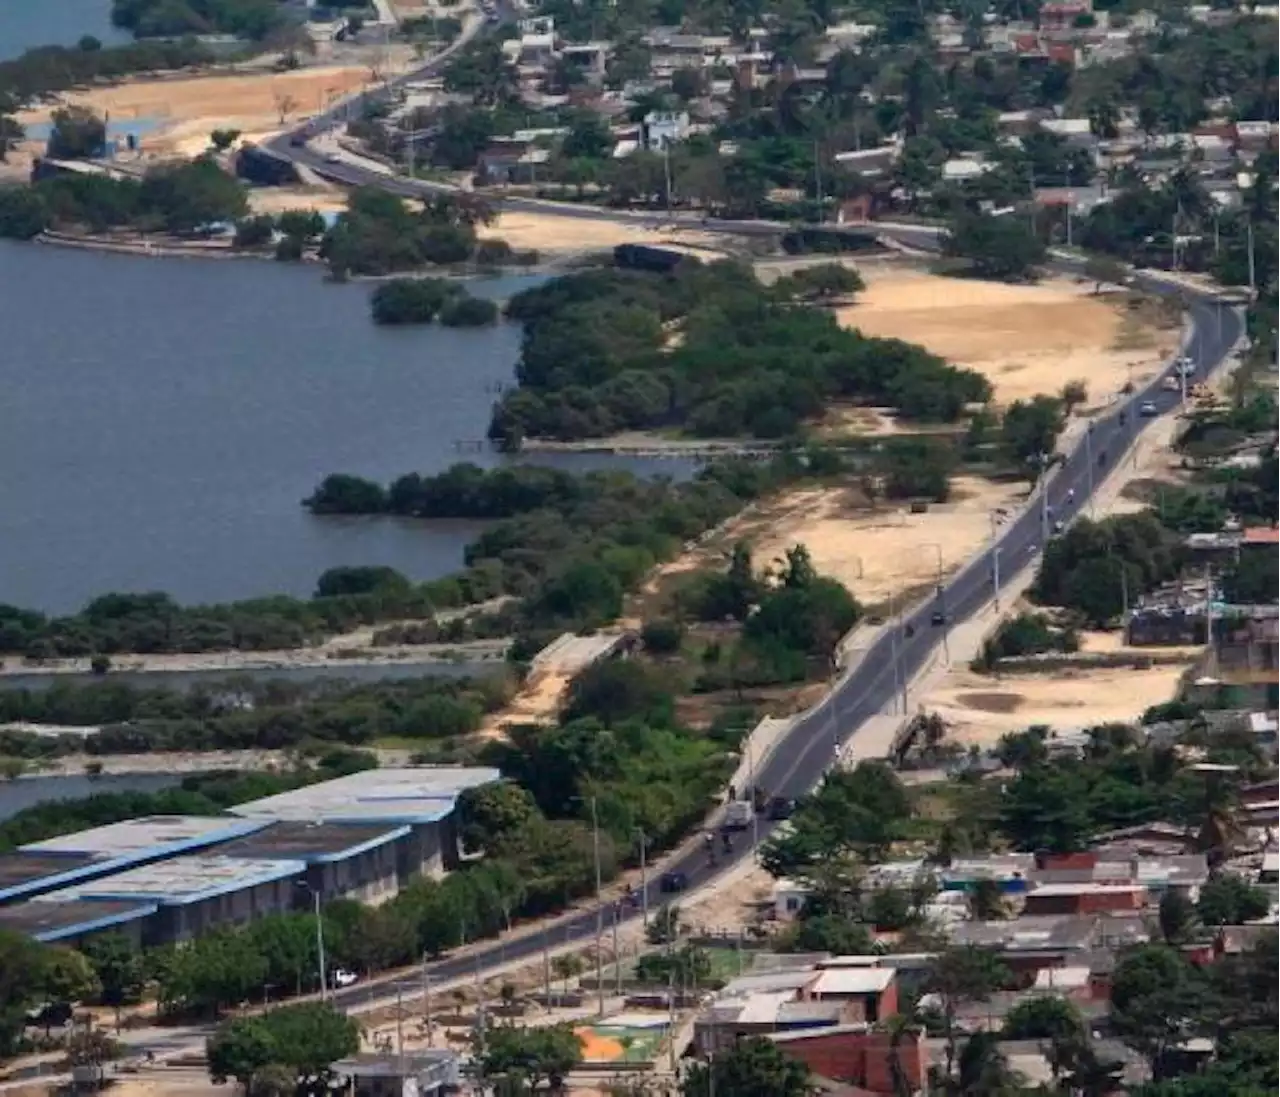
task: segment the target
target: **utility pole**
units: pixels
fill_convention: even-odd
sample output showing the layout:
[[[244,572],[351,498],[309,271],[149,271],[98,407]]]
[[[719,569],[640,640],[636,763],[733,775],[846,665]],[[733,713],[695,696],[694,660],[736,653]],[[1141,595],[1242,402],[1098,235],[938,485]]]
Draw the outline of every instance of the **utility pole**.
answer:
[[[1040,472],[1039,479],[1042,546],[1047,544],[1049,538],[1050,530],[1047,476],[1048,478],[1049,455],[1041,451],[1036,458]]]
[[[397,1054],[399,1061],[399,1070],[401,1077],[404,1077],[404,1055],[405,1051],[404,1044],[403,1019],[403,996],[402,983],[397,980],[396,989],[396,1028]]]
[[[590,800],[593,840],[593,852],[595,876],[596,929],[595,934],[596,974],[598,1002],[601,1017],[605,1012],[604,988],[602,974],[602,957],[603,911],[601,895],[602,889],[598,815],[596,798],[593,794]]]
[[[1027,168],[1028,188],[1029,229],[1033,237],[1037,232],[1034,165],[1029,163]]]
[[[1085,436],[1086,470],[1089,514],[1092,519],[1094,512],[1094,466],[1092,450],[1092,423],[1087,425]]]
[[[669,154],[670,148],[670,140],[663,139],[663,154],[666,208],[668,220],[672,220],[672,183]]]
[[[647,930],[649,922],[647,866],[647,836],[642,829],[637,828],[639,841],[640,880],[642,915],[642,927]]]
[[[906,695],[902,683],[898,647],[898,624],[895,617],[894,598],[890,598],[890,610],[888,619],[890,632],[891,661],[893,666],[894,678],[894,704],[896,709],[900,692]],[[902,712],[904,718],[906,713],[904,700]]]
[[[430,979],[426,953],[424,953],[422,961],[422,979],[424,1010],[424,1022],[427,1034],[428,1046],[434,1046],[432,1031],[432,1019]]]
[[[623,993],[623,983],[619,937],[619,928],[620,902],[615,902],[613,907],[612,930],[612,942],[615,972],[615,986],[616,996],[621,998]]]
[[[1249,216],[1246,222],[1248,280],[1251,300],[1256,300],[1257,294],[1256,265],[1254,246],[1254,234],[1252,220]]]
[[[814,144],[815,186],[818,208],[818,217],[819,223],[825,223],[825,209],[823,199],[823,188],[822,183],[819,142],[815,139]]]
[[[944,578],[944,565],[942,545],[938,543],[930,543],[924,547],[932,547],[936,553],[936,584],[935,593],[940,602],[943,596]],[[949,629],[945,621],[942,636],[942,641],[945,663],[950,666],[949,641],[948,637]]]
[[[998,543],[998,525],[996,516],[993,511],[990,515],[991,532],[993,585],[994,593],[994,605],[996,613],[1000,613],[1000,566],[999,562],[1000,552],[1000,547]]]

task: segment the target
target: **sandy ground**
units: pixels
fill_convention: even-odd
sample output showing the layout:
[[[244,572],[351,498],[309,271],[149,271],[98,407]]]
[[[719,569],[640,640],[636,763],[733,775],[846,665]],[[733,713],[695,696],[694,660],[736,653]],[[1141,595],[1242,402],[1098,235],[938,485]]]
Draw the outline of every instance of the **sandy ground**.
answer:
[[[324,214],[337,214],[345,211],[347,207],[347,196],[341,188],[322,186],[293,186],[289,187],[252,187],[247,198],[254,213],[275,215],[292,210],[312,210]]]
[[[964,745],[991,746],[1005,733],[1044,723],[1059,729],[1081,728],[1108,722],[1133,722],[1148,707],[1174,698],[1183,675],[1201,654],[1200,647],[1158,648],[1162,656],[1180,656],[1181,662],[1144,669],[1112,668],[1072,669],[1033,675],[978,675],[956,666],[925,687],[917,702],[921,711],[938,713],[949,723],[949,735]],[[1146,429],[1124,463],[1116,467],[1099,489],[1096,510],[1099,517],[1145,509],[1144,500],[1157,486],[1186,480],[1171,446],[1180,424],[1176,417],[1167,415]],[[1120,633],[1089,631],[1080,636],[1084,653],[1125,651]],[[1228,386],[1226,371],[1219,371],[1211,386],[1219,392]]]
[[[683,231],[669,231],[588,218],[567,220],[563,217],[543,214],[521,212],[501,214],[494,224],[481,231],[480,237],[503,239],[514,248],[521,250],[532,249],[549,254],[583,252],[608,248],[627,243],[665,243],[712,247],[717,249],[718,255],[707,254],[712,260],[722,254],[724,240],[712,234]]]
[[[763,568],[796,544],[805,544],[819,573],[841,581],[865,605],[881,604],[893,597],[934,584],[938,575],[940,553],[944,576],[960,568],[991,534],[991,515],[999,506],[1014,511],[1026,494],[1026,485],[996,483],[973,477],[956,477],[951,502],[931,505],[924,514],[911,514],[905,506],[868,509],[856,493],[842,489],[814,488],[788,493],[778,504],[729,523],[719,541],[727,545],[741,538],[752,542],[756,568]],[[707,551],[699,549],[668,565],[664,572],[669,576],[710,562]]]
[[[490,739],[505,737],[505,725],[534,723],[541,724],[554,723],[563,704],[571,678],[567,675],[551,672],[530,675],[522,688],[505,708],[486,717],[478,733],[480,737]]]
[[[145,155],[193,155],[207,148],[208,135],[214,128],[238,128],[247,140],[279,130],[280,125],[314,115],[333,99],[360,89],[372,79],[370,64],[316,65],[292,71],[139,80],[69,93],[35,109],[19,112],[19,121],[26,126],[49,121],[53,111],[65,104],[82,106],[109,117],[113,123],[139,118],[155,128],[142,136],[141,145]]]
[[[975,674],[967,670],[953,669],[939,688],[929,692],[921,703],[923,710],[940,715],[948,724],[950,738],[964,745],[993,746],[1002,735],[1043,724],[1061,731],[1085,728],[1105,723],[1134,721],[1150,706],[1167,701],[1174,695],[1186,664],[1139,670],[1133,668],[1075,669],[1048,674],[992,676]]]
[[[1176,333],[1146,328],[1125,314],[1124,306],[1115,297],[1093,295],[1092,286],[1057,279],[1026,287],[949,278],[884,263],[860,268],[868,286],[855,305],[837,310],[840,321],[869,335],[902,338],[921,345],[955,363],[979,370],[991,380],[998,404],[1045,393],[1057,394],[1068,381],[1081,380],[1087,385],[1090,404],[1099,404],[1120,390],[1129,378],[1136,384],[1156,373],[1161,349],[1176,342]]]

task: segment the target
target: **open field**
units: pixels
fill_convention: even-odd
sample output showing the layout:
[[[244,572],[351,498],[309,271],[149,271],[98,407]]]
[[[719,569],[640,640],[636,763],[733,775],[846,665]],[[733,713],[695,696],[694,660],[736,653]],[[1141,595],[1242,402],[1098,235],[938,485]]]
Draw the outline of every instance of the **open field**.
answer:
[[[316,186],[254,187],[250,189],[248,197],[250,208],[254,213],[276,215],[291,210],[311,210],[324,214],[337,214],[345,211],[347,207],[347,194],[342,188],[320,185]]]
[[[1090,404],[1100,404],[1120,390],[1128,379],[1136,384],[1155,374],[1163,351],[1176,345],[1176,331],[1159,330],[1129,314],[1125,304],[1128,295],[1094,295],[1092,285],[1052,279],[1036,285],[1010,285],[942,277],[904,266],[879,263],[859,267],[868,285],[855,304],[837,310],[838,320],[869,335],[900,338],[919,344],[957,364],[976,369],[991,379],[998,404],[1061,391],[1066,382],[1079,379],[1087,385]]]
[[[1188,655],[1186,665],[1158,666],[1143,671],[1129,667],[1061,670],[1043,674],[979,675],[965,669],[953,668],[939,687],[929,692],[921,703],[921,709],[941,716],[948,726],[948,738],[965,746],[992,747],[1005,733],[1022,731],[1033,725],[1047,725],[1059,730],[1080,729],[1107,723],[1134,722],[1147,707],[1170,700],[1194,656]]]
[[[34,109],[19,112],[19,121],[25,126],[48,124],[54,111],[65,105],[82,106],[109,118],[114,131],[133,132],[127,123],[134,120],[144,155],[195,155],[206,147],[209,132],[217,128],[238,128],[246,139],[259,138],[281,128],[282,124],[309,117],[324,108],[331,100],[360,89],[372,79],[368,64],[317,65],[284,72],[261,72],[143,79],[67,93]]]
[[[980,478],[960,476],[953,480],[951,502],[931,505],[925,513],[912,514],[905,505],[870,507],[856,487],[816,487],[790,492],[727,523],[713,539],[662,567],[646,589],[649,594],[658,593],[665,582],[699,568],[722,566],[726,553],[737,540],[751,543],[757,569],[763,568],[797,544],[805,544],[819,573],[841,581],[865,605],[880,605],[900,595],[930,587],[937,581],[940,561],[944,577],[960,568],[991,535],[991,517],[996,508],[1017,509],[1026,495],[1026,484],[992,482]]]
[[[705,233],[648,228],[642,225],[619,223],[605,219],[581,218],[567,219],[561,216],[523,212],[501,213],[495,223],[479,232],[482,238],[500,238],[519,250],[533,249],[546,254],[585,252],[609,248],[628,243],[658,244],[662,243],[699,246],[722,249],[723,237]],[[709,260],[722,257],[721,253],[708,255]]]

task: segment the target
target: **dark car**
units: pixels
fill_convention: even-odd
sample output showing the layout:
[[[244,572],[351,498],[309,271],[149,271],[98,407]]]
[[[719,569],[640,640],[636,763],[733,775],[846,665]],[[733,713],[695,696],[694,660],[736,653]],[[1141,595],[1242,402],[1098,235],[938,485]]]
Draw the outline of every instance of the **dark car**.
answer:
[[[936,610],[931,615],[931,625],[935,627],[942,626],[947,623],[947,616],[944,610]]]
[[[796,804],[792,798],[776,796],[770,800],[768,807],[768,816],[770,820],[780,821],[790,818],[794,812]]]
[[[668,872],[662,874],[659,881],[660,891],[665,894],[669,894],[683,892],[688,887],[688,879],[686,874],[682,872]]]

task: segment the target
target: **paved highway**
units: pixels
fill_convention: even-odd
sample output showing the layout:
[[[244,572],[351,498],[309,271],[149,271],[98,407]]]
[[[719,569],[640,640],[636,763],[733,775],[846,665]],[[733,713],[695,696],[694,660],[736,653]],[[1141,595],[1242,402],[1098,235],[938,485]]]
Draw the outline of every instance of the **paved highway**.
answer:
[[[797,722],[760,767],[757,782],[772,794],[797,797],[814,788],[832,761],[836,746],[892,700],[900,677],[909,682],[924,666],[941,640],[941,629],[930,624],[935,613],[942,610],[950,628],[968,619],[992,598],[996,556],[1002,573],[1013,576],[1040,549],[1048,534],[1040,498],[1002,529],[998,540],[947,583],[940,594],[886,630],[821,705]],[[1045,489],[1052,522],[1069,521],[1085,508],[1094,490],[1149,421],[1138,409],[1149,400],[1158,414],[1168,414],[1178,405],[1179,393],[1162,388],[1159,377],[1092,424],[1088,435],[1047,478]],[[594,907],[574,914],[558,925],[484,947],[465,957],[442,959],[426,966],[433,985],[455,980],[594,936],[600,918],[609,932],[614,914],[612,906],[601,916]],[[1240,313],[1205,294],[1191,292],[1151,277],[1138,276],[1139,287],[1157,293],[1184,292],[1189,302],[1193,330],[1186,350],[1200,378],[1221,362],[1243,332]],[[452,188],[369,170],[357,160],[333,162],[285,134],[270,143],[271,151],[343,184],[372,184],[406,196],[419,196]],[[663,867],[686,874],[690,890],[703,886],[750,854],[749,843],[739,838],[734,853],[712,866],[699,848]],[[496,202],[500,208],[528,210],[568,217],[606,218],[634,223],[638,214],[507,197]],[[350,987],[335,994],[336,1002],[350,1007],[421,989],[421,975],[416,973],[394,981]],[[922,250],[937,250],[939,229],[925,226],[875,224],[874,231]],[[679,218],[696,222],[702,230],[741,234],[777,234],[789,226],[765,222],[703,222],[696,218]],[[450,52],[481,29],[476,25],[452,48],[413,72],[392,82],[394,86],[437,73]],[[313,136],[338,126],[347,106],[338,106],[294,133]],[[663,899],[654,880],[649,884],[649,907],[656,908]],[[669,219],[651,214],[638,217],[656,225]],[[1054,265],[1070,271],[1075,264],[1063,259]],[[620,915],[624,921],[640,916],[633,909]],[[766,837],[772,825],[761,821],[760,836]]]
[[[908,681],[924,666],[940,640],[940,629],[930,624],[935,611],[942,608],[951,627],[969,618],[993,597],[993,555],[999,553],[1002,573],[1012,575],[1044,544],[1044,515],[1039,500],[1004,527],[996,547],[981,554],[945,586],[942,595],[920,606],[897,626],[894,639],[887,629],[825,701],[796,724],[760,767],[758,783],[773,794],[797,797],[815,787],[833,759],[835,744],[855,734],[860,725],[887,705],[896,693],[892,645],[896,638],[901,675]],[[1139,415],[1140,404],[1150,400],[1161,415],[1174,411],[1180,394],[1163,389],[1158,379],[1094,422],[1090,434],[1048,478],[1047,493],[1053,521],[1068,521],[1085,509],[1096,483],[1100,483],[1151,418]],[[588,940],[596,933],[597,913],[594,907],[576,914],[559,925],[487,947],[466,957],[442,959],[426,967],[433,984],[461,978],[574,941]],[[1191,297],[1193,328],[1186,354],[1196,363],[1198,379],[1222,361],[1243,330],[1239,313],[1207,298]],[[711,866],[702,850],[697,848],[664,867],[687,874],[690,890],[705,885],[750,853],[749,842],[740,837],[733,854]],[[337,993],[336,1001],[352,1006],[396,994],[397,982],[352,987]],[[400,990],[410,995],[420,991],[421,977],[417,974],[398,980]],[[650,880],[648,897],[651,910],[663,902],[656,880]],[[1143,288],[1168,293],[1168,285],[1142,278]],[[606,934],[612,927],[613,909],[602,916]],[[772,825],[761,820],[760,837],[766,837]],[[622,921],[639,917],[635,910],[623,913]]]

